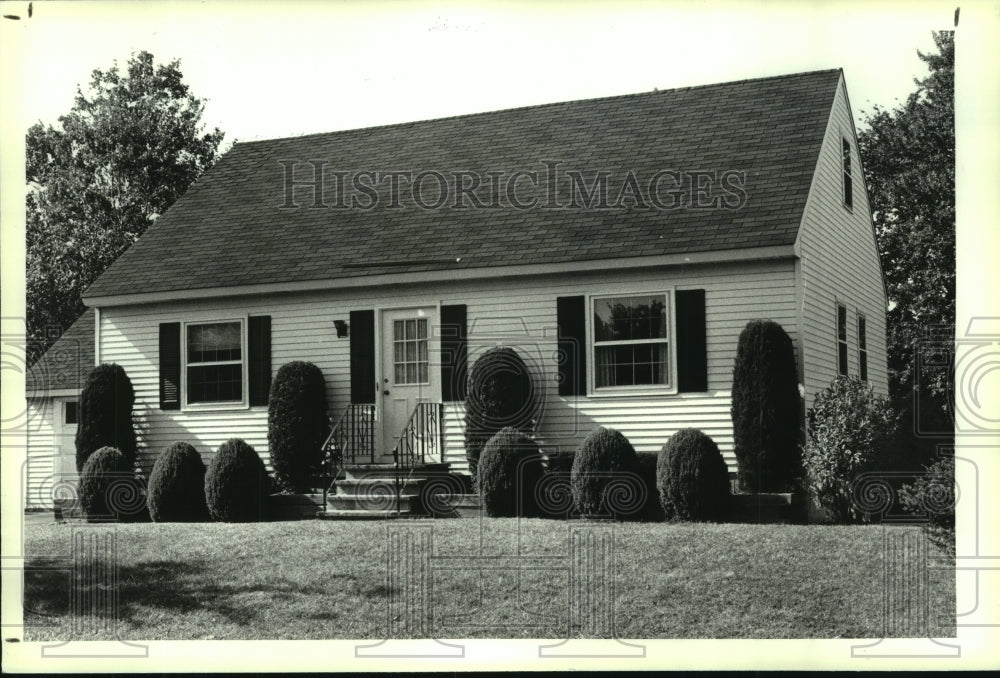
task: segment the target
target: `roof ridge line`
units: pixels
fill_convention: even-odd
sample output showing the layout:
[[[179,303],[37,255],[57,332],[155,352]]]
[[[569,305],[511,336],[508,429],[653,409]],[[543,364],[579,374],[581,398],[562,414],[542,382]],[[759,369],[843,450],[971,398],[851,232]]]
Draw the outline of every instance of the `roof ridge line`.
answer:
[[[270,143],[288,140],[315,137],[333,136],[353,132],[381,130],[418,124],[470,118],[501,113],[560,106],[588,102],[596,102],[672,93],[753,82],[761,82],[837,72],[842,72],[842,67],[784,74],[697,85],[691,85],[672,88],[580,99],[575,99],[539,104],[531,104],[509,108],[498,109],[408,121],[322,132],[311,132],[297,135],[240,141],[234,141],[232,148],[253,144]]]

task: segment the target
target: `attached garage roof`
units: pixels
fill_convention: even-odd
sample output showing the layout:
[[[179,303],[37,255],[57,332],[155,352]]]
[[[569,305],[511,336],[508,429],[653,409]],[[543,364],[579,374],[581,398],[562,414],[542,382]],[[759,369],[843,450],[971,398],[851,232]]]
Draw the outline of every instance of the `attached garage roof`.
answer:
[[[300,137],[238,143],[90,287],[85,298],[164,292],[180,292],[251,285],[344,279],[378,274],[573,262],[791,245],[797,234],[841,71],[825,71],[556,104]],[[547,208],[547,162],[558,162],[556,203],[570,205],[571,174],[577,171],[588,189],[600,172],[607,172],[609,197],[617,197],[631,171],[645,197],[649,182],[663,170],[680,172],[685,182],[701,171],[717,196],[724,172],[743,172],[744,201],[734,208],[641,208],[626,199],[624,209]],[[407,200],[407,180],[401,180],[402,207],[391,207],[389,179],[376,186],[380,202],[376,208],[338,208],[337,173],[347,178],[348,189],[359,172],[437,172],[451,184],[446,205],[426,210]],[[458,172],[476,172],[483,182],[476,194],[488,206],[493,196],[487,172],[501,173],[499,208],[454,208]],[[313,178],[313,161],[325,164],[325,194],[319,198],[311,186],[299,186],[292,195],[301,208],[284,208],[286,168],[302,183]],[[522,175],[517,184],[517,201],[539,198],[536,207],[518,210],[507,200],[506,183],[517,171],[538,173],[537,189]],[[435,174],[424,176],[425,204],[433,204],[441,189]],[[670,205],[674,178],[661,178],[661,204]],[[371,174],[358,180],[365,185],[376,184]],[[371,200],[354,189],[363,206]]]
[[[34,364],[26,375],[26,392],[30,394],[41,395],[54,391],[69,389],[74,390],[82,389],[87,376],[94,365],[94,340],[95,310],[87,309]]]

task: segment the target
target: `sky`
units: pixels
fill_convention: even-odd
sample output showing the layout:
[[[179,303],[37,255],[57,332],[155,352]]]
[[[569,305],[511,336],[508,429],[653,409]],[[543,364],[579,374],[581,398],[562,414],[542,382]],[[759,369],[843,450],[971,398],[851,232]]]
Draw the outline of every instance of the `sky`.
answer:
[[[856,119],[874,104],[892,107],[914,89],[913,79],[927,73],[915,50],[933,50],[931,31],[953,28],[954,2],[652,2],[490,2],[465,4],[382,2],[34,2],[32,17],[27,18],[27,2],[2,0],[3,13],[20,15],[21,21],[6,20],[4,37],[16,40],[6,48],[23,68],[16,106],[21,130],[38,120],[51,124],[71,108],[76,85],[88,83],[92,69],[125,63],[133,51],[148,49],[160,61],[180,58],[182,71],[194,94],[207,100],[204,121],[227,132],[227,142],[339,130],[561,101],[631,93],[829,68],[843,67]]]

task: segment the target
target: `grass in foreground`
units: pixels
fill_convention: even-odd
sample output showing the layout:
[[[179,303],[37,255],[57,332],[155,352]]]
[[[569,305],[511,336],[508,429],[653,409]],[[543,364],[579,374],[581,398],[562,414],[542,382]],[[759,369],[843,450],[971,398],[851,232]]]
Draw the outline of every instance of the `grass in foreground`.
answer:
[[[406,592],[386,576],[390,565],[405,573],[414,556],[387,548],[388,527],[407,523],[310,521],[254,524],[138,524],[117,526],[118,629],[74,635],[70,606],[71,524],[26,525],[25,622],[27,640],[108,639],[273,639],[384,638],[409,636],[516,638],[608,637],[610,617],[570,629],[570,607],[598,610],[600,586],[591,585],[570,596],[568,563],[569,523],[541,519],[520,522],[520,553],[536,557],[519,573],[510,555],[517,552],[518,521],[511,519],[463,519],[433,522],[433,555],[459,558],[435,559],[431,574],[431,622],[423,627],[406,621],[419,618],[418,609],[405,606]],[[614,525],[614,635],[623,638],[862,638],[883,636],[883,531],[914,528],[824,526],[622,523]],[[955,588],[953,571],[931,568],[929,586],[930,636],[954,637]],[[894,609],[892,619],[920,619],[922,603],[914,596],[908,609]],[[915,635],[921,630],[913,624],[896,635]],[[55,562],[63,563],[63,569],[44,569]],[[92,595],[96,586],[77,584]]]

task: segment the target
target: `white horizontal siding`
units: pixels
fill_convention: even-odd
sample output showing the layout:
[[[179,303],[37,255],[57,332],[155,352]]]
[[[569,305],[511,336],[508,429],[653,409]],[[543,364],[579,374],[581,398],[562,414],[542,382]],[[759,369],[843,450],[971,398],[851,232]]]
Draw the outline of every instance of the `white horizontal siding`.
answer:
[[[51,492],[55,470],[55,446],[53,404],[52,398],[27,398],[27,429],[26,433],[27,463],[25,478],[25,508],[49,508],[53,506]]]
[[[640,451],[657,451],[672,431],[694,425],[712,435],[731,461],[732,438],[729,410],[732,364],[739,332],[749,319],[770,318],[780,322],[795,339],[796,298],[794,264],[790,261],[714,265],[567,276],[551,276],[511,281],[491,280],[279,295],[103,309],[101,316],[100,360],[120,363],[129,374],[137,393],[137,409],[147,428],[142,435],[143,461],[149,466],[161,449],[182,439],[197,447],[206,460],[227,437],[242,437],[267,459],[267,408],[203,411],[160,411],[158,407],[158,323],[218,319],[246,314],[269,314],[272,318],[272,370],[293,359],[315,362],[325,375],[331,414],[336,417],[350,402],[349,338],[337,339],[332,320],[347,320],[350,310],[439,304],[466,304],[468,314],[470,363],[486,348],[500,344],[516,346],[533,372],[543,401],[539,430],[547,445],[571,449],[596,425],[620,428]],[[568,399],[558,396],[556,385],[556,296],[620,291],[651,292],[673,287],[706,289],[709,393],[704,395],[603,397]],[[462,406],[450,404],[445,409],[446,460],[464,465]]]
[[[816,393],[826,388],[838,373],[838,358],[836,305],[839,301],[847,307],[848,353],[848,374],[859,376],[858,333],[857,313],[865,314],[867,325],[868,379],[877,392],[888,394],[885,315],[886,303],[878,255],[845,85],[842,78],[834,102],[798,238],[802,287],[800,304],[806,396],[807,407],[811,405]],[[850,141],[854,208],[847,209],[843,204],[842,139]]]

